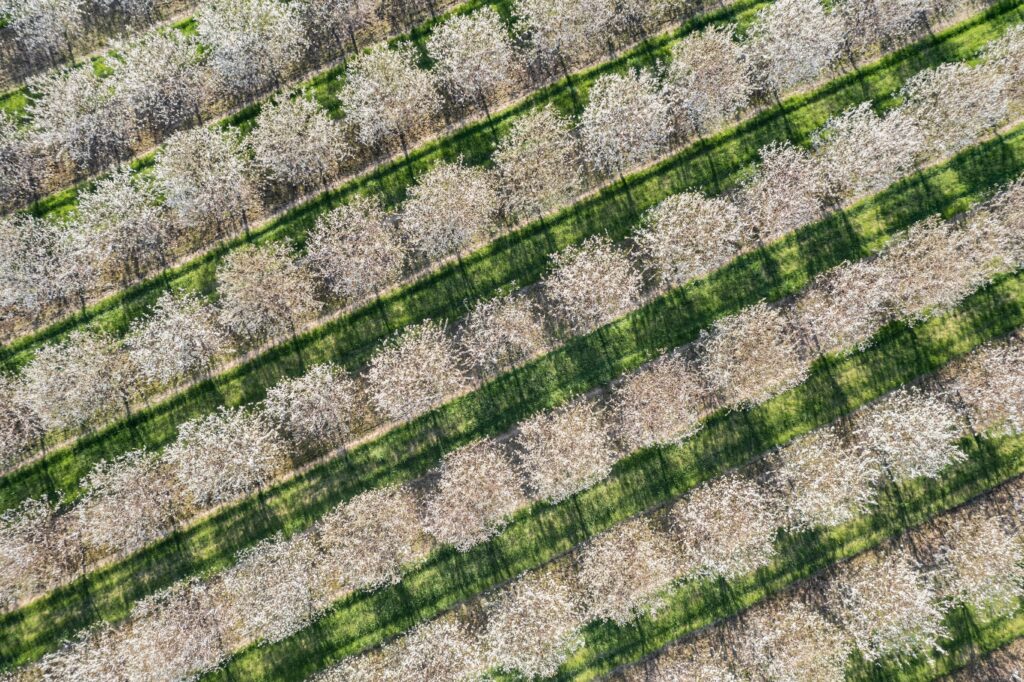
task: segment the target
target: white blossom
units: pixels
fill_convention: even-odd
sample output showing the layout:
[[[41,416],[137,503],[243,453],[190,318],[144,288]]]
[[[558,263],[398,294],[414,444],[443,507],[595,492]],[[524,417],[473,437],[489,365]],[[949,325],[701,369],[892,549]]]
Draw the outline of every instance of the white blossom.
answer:
[[[673,531],[679,543],[683,567],[686,573],[699,576],[718,576],[728,579],[740,577],[768,564],[775,555],[774,539],[782,523],[775,502],[755,483],[731,474],[700,486],[673,507],[671,514]]]
[[[572,334],[587,333],[624,315],[638,306],[642,283],[640,275],[632,266],[626,254],[614,247],[608,239],[594,236],[577,246],[570,246],[551,257],[553,269],[543,280],[543,290],[553,315]]]
[[[643,228],[637,233],[636,240],[640,249],[649,258],[665,286],[676,287],[714,272],[739,254],[744,245],[744,238],[739,211],[728,199],[707,196],[694,192],[685,192],[668,197],[644,215]]]
[[[230,343],[218,325],[216,308],[197,296],[188,293],[177,297],[166,291],[158,299],[148,314],[133,320],[130,331],[124,342],[132,360],[145,380],[157,384],[170,384],[184,377],[197,375],[211,370],[217,358],[231,351]]]
[[[749,62],[744,59],[742,47],[735,39],[735,26],[728,25],[723,27],[710,27],[698,33],[692,33],[673,45],[664,80],[663,93],[681,133],[692,135],[702,135],[711,131],[720,123],[739,114],[748,104],[752,90],[752,76]]]
[[[366,375],[370,396],[377,409],[389,419],[402,420],[414,417],[430,409],[464,388],[467,380],[459,366],[456,348],[446,334],[443,326],[430,320],[426,320],[420,324],[407,327],[383,344],[371,359]]]
[[[440,107],[440,99],[434,88],[429,74],[416,66],[417,56],[415,48],[406,42],[394,48],[379,45],[351,60],[348,65],[345,84],[339,97],[347,118],[357,127],[359,140],[370,147],[393,137],[398,139],[404,151],[415,134],[432,125]]]
[[[191,504],[204,507],[230,501],[267,484],[288,466],[290,452],[267,418],[258,413],[246,411],[240,408],[228,409],[222,407],[210,415],[186,422],[179,427],[176,440],[164,450],[164,456],[180,489]]]
[[[290,243],[273,242],[257,247],[249,246],[231,251],[217,268],[217,287],[219,296],[220,322],[227,329],[249,343],[288,334],[295,335],[299,323],[315,316],[322,306],[315,296],[315,286],[311,275],[293,260]]]
[[[557,670],[559,665],[577,648],[583,644],[579,631],[583,620],[579,597],[565,581],[552,573],[526,574],[497,595],[487,609],[487,627],[483,638],[496,666],[507,671],[518,671],[529,679],[552,676]]]
[[[670,542],[654,530],[649,520],[640,518],[627,521],[590,541],[581,551],[579,577],[587,608],[587,619],[608,619],[623,626],[641,615],[654,615],[663,604],[662,597],[676,576],[676,558],[670,548]]]
[[[319,217],[307,240],[305,261],[331,295],[352,303],[381,292],[385,287],[396,282],[402,273],[406,255],[405,248],[392,224],[389,214],[384,211],[376,197],[364,197],[360,195],[347,204]]]
[[[858,416],[854,434],[859,445],[883,464],[890,475],[897,481],[920,477],[936,478],[946,467],[964,460],[967,456],[957,445],[963,429],[957,414],[950,405],[938,397],[913,387],[899,389],[861,412]]]
[[[499,180],[499,189],[507,212],[521,219],[537,217],[568,202],[582,190],[583,184],[580,154],[577,142],[571,133],[569,122],[549,105],[515,120],[506,135],[502,137],[493,155],[493,159]]]
[[[609,175],[622,174],[628,169],[654,159],[666,150],[671,129],[668,103],[661,95],[656,78],[648,71],[634,71],[628,74],[612,74],[601,76],[590,89],[589,100],[581,117],[581,134],[588,161],[598,171]]]
[[[484,169],[464,166],[460,163],[441,162],[425,173],[409,191],[409,197],[403,209],[400,228],[413,250],[432,261],[457,253],[492,234],[499,205],[499,198],[491,175]]]
[[[520,423],[516,437],[523,468],[536,498],[556,503],[593,485],[608,475],[619,456],[611,443],[600,413],[595,406],[586,400],[579,399],[557,409],[540,413]]]
[[[427,499],[424,524],[426,531],[442,544],[451,544],[461,551],[465,551],[497,534],[506,523],[508,517],[525,505],[521,478],[500,446],[490,441],[482,441],[459,449],[447,456],[438,470],[439,478],[434,491]]]
[[[268,390],[263,409],[270,419],[294,442],[305,447],[324,448],[336,447],[344,443],[350,434],[357,403],[356,383],[341,369],[330,364],[321,364],[311,368],[299,377],[283,380]]]

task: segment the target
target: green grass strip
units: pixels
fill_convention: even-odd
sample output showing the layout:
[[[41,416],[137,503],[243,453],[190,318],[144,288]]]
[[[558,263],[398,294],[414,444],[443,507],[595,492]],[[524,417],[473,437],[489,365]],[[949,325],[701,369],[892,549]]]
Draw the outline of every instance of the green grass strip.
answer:
[[[800,290],[816,274],[847,259],[856,259],[881,248],[889,235],[934,212],[953,214],[1024,170],[1024,131],[1024,126],[1004,138],[986,143],[943,165],[901,182],[876,197],[759,252],[748,254],[705,280],[677,290],[599,332],[572,341],[564,347],[350,453],[226,509],[125,559],[53,592],[22,609],[0,617],[0,661],[4,666],[29,662],[97,619],[112,621],[125,617],[134,601],[185,576],[227,568],[238,550],[279,531],[290,534],[303,529],[336,505],[369,488],[411,479],[436,465],[443,453],[479,437],[501,433],[535,411],[562,403],[571,396],[607,382],[672,348],[690,341],[713,320],[762,299],[778,299]]]
[[[554,680],[593,680],[624,664],[633,663],[698,630],[735,615],[840,561],[879,547],[885,541],[926,522],[935,516],[961,506],[996,487],[1024,474],[1024,436],[996,438],[965,438],[961,444],[970,459],[949,469],[936,479],[921,479],[883,487],[874,513],[832,529],[818,528],[799,533],[782,533],[777,543],[779,554],[767,567],[735,580],[699,580],[685,583],[669,593],[665,606],[654,618],[644,617],[629,625],[620,627],[610,622],[591,623],[584,631],[586,645],[564,664]],[[866,679],[855,675],[853,679],[891,680],[902,679],[876,669]],[[867,664],[863,669],[866,673],[875,667]]]
[[[450,549],[438,552],[393,587],[343,598],[326,615],[295,635],[272,645],[248,647],[209,679],[296,680],[399,633],[526,570],[533,569],[626,518],[676,498],[702,482],[755,460],[762,452],[830,422],[897,387],[936,370],[984,342],[1003,335],[1024,323],[1024,273],[1018,273],[974,294],[958,310],[913,328],[894,323],[880,332],[873,348],[844,357],[826,356],[816,363],[807,382],[749,411],[718,413],[696,436],[680,445],[643,449],[618,463],[610,478],[558,505],[537,504],[516,516],[510,527],[491,541],[462,554]],[[1024,470],[1024,446],[1005,452],[973,446],[972,458],[943,478],[903,485],[891,499],[881,495],[878,514],[831,532],[821,529],[782,538],[779,560],[747,580],[690,583],[653,619],[642,619],[637,626],[594,625],[585,630],[587,646],[566,664],[564,677],[586,679],[638,658],[701,626],[730,615],[841,558],[866,549],[916,520],[963,501]]]
[[[497,137],[505,133],[515,120],[537,107],[550,104],[566,114],[580,114],[588,88],[600,75],[654,65],[659,58],[667,58],[669,45],[702,27],[750,18],[768,0],[742,0],[737,4],[693,20],[674,32],[657,37],[613,60],[573,75],[571,81],[564,80],[537,90],[519,102],[491,116],[490,120],[473,123],[412,151],[409,158],[388,163],[333,190],[323,193],[244,236],[240,236],[180,265],[109,296],[78,313],[15,340],[0,348],[0,367],[14,371],[27,362],[41,345],[51,343],[84,326],[120,336],[126,332],[131,321],[147,311],[163,291],[168,289],[192,291],[209,295],[215,293],[215,268],[226,253],[250,241],[261,243],[290,237],[300,246],[319,215],[347,202],[356,194],[376,194],[386,205],[394,207],[404,199],[413,178],[425,172],[441,160],[454,161],[460,158],[469,165],[484,165],[489,163]],[[324,78],[317,99],[331,111],[341,114],[336,94],[343,82],[343,72]],[[1005,10],[1018,3],[1007,2]]]
[[[538,222],[494,242],[466,258],[375,303],[322,326],[231,371],[193,387],[126,420],[107,427],[0,479],[0,509],[8,509],[31,497],[62,492],[69,501],[80,495],[79,481],[97,461],[140,447],[159,448],[172,440],[180,423],[215,410],[218,405],[239,405],[257,401],[281,378],[301,374],[308,365],[331,360],[351,369],[361,368],[381,340],[403,326],[426,318],[455,319],[465,313],[465,302],[489,296],[518,283],[519,287],[537,281],[547,269],[550,254],[596,233],[621,239],[635,228],[640,211],[677,192],[701,186],[717,193],[730,184],[756,158],[758,149],[772,140],[788,138],[802,142],[833,114],[873,96],[884,100],[920,68],[972,54],[982,44],[1008,26],[1023,19],[1018,2],[1010,7],[918,46],[918,51],[908,51],[766,113],[734,130],[703,141],[659,165],[568,209],[550,221]],[[763,296],[764,275],[758,279],[731,284],[722,302],[736,299],[735,293],[758,289],[757,297]],[[990,180],[1008,178],[998,161],[978,163],[978,170]],[[728,312],[715,300],[707,300],[698,324]],[[912,205],[887,209],[893,215],[903,215]],[[822,258],[836,250],[828,243],[819,249]],[[946,189],[958,187],[959,180],[952,176]],[[806,265],[793,262],[801,277]],[[1018,173],[1012,153],[1006,159]]]

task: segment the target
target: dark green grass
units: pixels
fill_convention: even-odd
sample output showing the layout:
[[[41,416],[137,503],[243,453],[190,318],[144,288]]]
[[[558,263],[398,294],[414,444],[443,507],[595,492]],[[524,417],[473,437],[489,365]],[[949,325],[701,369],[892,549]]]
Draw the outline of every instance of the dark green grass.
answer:
[[[801,289],[817,273],[847,259],[857,259],[880,248],[889,235],[936,211],[950,215],[1024,170],[1024,129],[965,153],[945,166],[933,168],[846,212],[834,216],[764,250],[747,255],[708,278],[664,296],[609,327],[582,338],[350,453],[233,506],[128,558],[53,593],[16,612],[0,617],[0,630],[8,635],[0,645],[0,660],[7,664],[31,661],[92,621],[122,619],[134,601],[184,576],[218,570],[231,564],[236,551],[280,530],[289,534],[305,528],[335,505],[366,489],[413,478],[435,465],[443,453],[478,437],[500,433],[535,411],[562,403],[574,394],[602,384],[673,347],[690,341],[716,318],[762,299],[779,299]],[[737,425],[727,420],[721,431],[709,428],[705,434],[726,433]]]
[[[78,482],[95,462],[138,447],[158,448],[172,440],[180,422],[208,413],[219,405],[239,405],[262,399],[267,389],[283,377],[299,375],[310,364],[331,360],[353,369],[361,367],[380,340],[402,326],[427,318],[454,319],[465,313],[465,302],[492,295],[515,284],[522,286],[537,281],[546,270],[549,254],[596,233],[620,239],[632,231],[642,210],[676,192],[700,186],[715,193],[732,184],[768,141],[789,137],[801,143],[831,115],[868,97],[887,98],[918,68],[971,53],[996,32],[1020,18],[1018,3],[1012,9],[920,45],[920,54],[912,50],[790,102],[739,127],[686,150],[662,164],[577,205],[549,221],[536,223],[498,240],[466,258],[387,297],[280,346],[238,368],[188,390],[131,418],[80,439],[77,443],[0,479],[0,509],[10,508],[26,498],[59,492],[72,501],[79,493]],[[996,153],[1006,152],[1001,159],[974,162],[975,192],[1016,174],[1017,135],[1010,143],[997,142]],[[960,190],[960,178],[955,174],[942,179],[930,171],[919,181],[939,184],[921,200],[885,209],[899,216],[934,210],[929,200]],[[844,244],[854,252],[862,245],[843,242],[841,226],[838,241],[801,256],[814,263]],[[762,286],[764,274],[759,280],[730,285],[731,291],[745,292]],[[708,299],[706,320],[729,311]],[[747,258],[738,267],[743,277],[760,265]],[[798,258],[787,266],[803,271],[807,264]],[[958,194],[959,199],[969,199],[969,193]],[[771,277],[789,277],[780,272]]]
[[[769,449],[831,421],[901,385],[932,372],[984,342],[1006,334],[1024,322],[1024,273],[1007,277],[972,296],[956,311],[912,328],[895,323],[882,330],[872,348],[844,357],[827,356],[818,361],[806,383],[746,412],[718,413],[696,436],[681,445],[644,449],[619,462],[610,478],[558,505],[537,504],[517,516],[509,528],[496,538],[463,554],[444,549],[416,568],[396,586],[345,598],[315,624],[276,644],[247,648],[209,678],[302,680],[312,672],[396,634],[522,572],[538,566],[627,517],[676,498],[703,481],[750,462]],[[654,619],[643,619],[626,628],[603,623],[586,628],[587,645],[564,666],[564,677],[590,677],[636,659],[689,632],[734,613],[841,558],[863,550],[941,510],[960,503],[1024,471],[1024,442],[1005,449],[970,440],[964,443],[972,457],[936,481],[914,481],[881,496],[878,513],[833,531],[819,530],[781,537],[779,560],[744,580],[688,583]]]

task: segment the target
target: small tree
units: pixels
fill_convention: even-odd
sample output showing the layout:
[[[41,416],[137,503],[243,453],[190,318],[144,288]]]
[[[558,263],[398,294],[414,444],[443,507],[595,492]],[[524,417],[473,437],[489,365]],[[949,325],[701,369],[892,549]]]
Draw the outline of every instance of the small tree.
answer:
[[[588,620],[605,619],[624,625],[638,617],[655,612],[663,606],[661,595],[675,579],[676,558],[669,548],[670,543],[653,529],[649,520],[638,518],[626,522],[597,537],[581,550],[579,578],[587,606],[586,612]]]
[[[549,105],[515,120],[509,131],[499,142],[493,157],[504,205],[509,214],[521,219],[538,217],[564,204],[579,194],[583,186],[581,162],[577,141],[571,133],[569,122]]]
[[[490,174],[482,168],[466,167],[459,163],[440,162],[420,178],[417,184],[409,190],[409,198],[403,210],[400,228],[413,249],[431,262],[457,253],[492,234],[499,205],[499,198]]]
[[[114,90],[113,82],[98,77],[89,65],[73,69],[59,69],[29,80],[28,89],[33,95],[27,108],[36,138],[50,146],[66,158],[78,169],[86,172],[98,170],[128,155],[130,146],[135,133],[133,117],[125,99]]]
[[[698,33],[692,33],[673,45],[663,85],[664,98],[668,102],[679,134],[700,136],[709,133],[720,123],[739,114],[748,105],[752,90],[752,74],[748,60],[744,59],[743,48],[735,39],[735,26],[728,25],[723,27],[710,27]]]
[[[776,97],[798,85],[812,81],[833,64],[839,53],[843,36],[842,23],[838,17],[826,11],[820,0],[783,0],[760,10],[748,34],[747,47],[749,58],[753,62],[756,84],[761,90]]]
[[[280,534],[239,552],[237,563],[219,576],[213,584],[212,590],[217,607],[217,618],[229,641],[242,645],[254,642],[276,642],[292,634],[308,624],[324,604],[326,596],[318,591],[313,583],[314,562],[318,559],[315,544],[306,535],[297,535],[285,540]]]
[[[849,522],[866,512],[874,503],[877,493],[876,487],[882,476],[882,464],[870,453],[848,443],[835,427],[826,427],[799,438],[783,448],[774,456],[775,477],[783,493],[790,526],[800,529],[819,526],[832,527]]]
[[[187,678],[214,669],[227,654],[222,643],[213,595],[209,585],[196,579],[186,579],[137,603],[127,622],[115,627],[112,647],[95,646],[94,650],[110,652],[109,661],[117,677],[121,675],[126,679],[168,679]]]
[[[1024,543],[1018,531],[1008,531],[1008,519],[982,516],[978,514],[967,514],[952,520],[949,528],[943,529],[944,544],[939,553],[939,582],[942,592],[955,603],[967,605],[987,619],[1010,614],[1017,610],[1021,596],[1024,595]]]
[[[39,417],[27,406],[20,402],[18,380],[12,375],[0,373],[0,467],[6,468],[16,464],[28,456],[30,449],[40,442],[44,432]]]
[[[429,73],[416,67],[417,53],[412,45],[405,43],[393,49],[379,45],[349,61],[344,88],[339,95],[347,118],[357,127],[359,141],[368,146],[380,144],[389,138],[396,138],[404,152],[408,153],[408,145],[413,136],[433,124],[440,107],[440,99],[433,86]]]
[[[315,316],[323,305],[315,297],[315,285],[310,274],[293,260],[290,243],[273,242],[259,247],[248,246],[231,251],[216,270],[221,324],[242,339],[251,343],[287,334],[295,336],[299,323]]]
[[[678,441],[693,435],[700,427],[700,421],[709,411],[706,389],[702,385],[694,368],[679,354],[672,353],[657,360],[627,377],[613,389],[611,403],[613,434],[627,452],[660,443]]]
[[[246,141],[252,152],[256,164],[272,182],[298,188],[324,187],[339,174],[341,165],[351,154],[344,141],[341,129],[319,104],[302,96],[283,98],[262,108],[256,120],[256,126]]]
[[[945,467],[965,459],[966,455],[958,446],[957,441],[963,430],[957,414],[951,406],[936,396],[925,393],[915,387],[895,391],[877,403],[863,410],[858,416],[854,434],[859,444],[884,465],[890,476],[897,481],[919,477],[936,478]]]
[[[216,309],[197,296],[188,293],[178,297],[166,291],[157,300],[149,314],[133,320],[130,333],[125,340],[125,345],[133,362],[146,382],[169,385],[183,377],[194,376],[211,370],[217,358],[230,352],[230,343],[218,325]]]
[[[821,218],[823,214],[823,200],[828,192],[828,184],[821,162],[803,150],[787,142],[770,144],[760,150],[762,163],[752,178],[739,191],[738,203],[747,218],[753,237],[762,243],[772,242],[783,237],[798,228]]]
[[[893,287],[892,278],[896,273],[882,266],[878,259],[867,259],[839,265],[817,276],[809,287],[798,296],[793,308],[796,328],[812,339],[817,352],[849,352],[856,348],[862,349],[867,347],[876,331],[893,316],[889,303]]]
[[[185,496],[192,505],[206,507],[230,501],[265,485],[286,468],[291,452],[266,418],[258,413],[245,411],[241,408],[227,409],[221,407],[213,414],[186,422],[179,427],[176,440],[165,449],[164,457]]]
[[[616,0],[516,0],[512,12],[518,23],[520,30],[528,40],[534,51],[534,57],[544,62],[554,60],[559,63],[563,73],[567,73],[570,64],[586,61],[599,51],[605,42],[613,38],[617,9]]]
[[[927,158],[949,156],[975,143],[985,134],[993,130],[1006,118],[1009,104],[1006,78],[995,70],[982,67],[974,67],[959,62],[945,64],[919,72],[906,83],[900,93],[905,101],[900,110],[918,127],[923,137],[922,155]]]
[[[53,305],[61,306],[72,291],[65,292],[58,274],[62,268],[70,265],[58,245],[67,241],[67,231],[55,221],[17,214],[9,217],[0,217],[0,242],[5,245],[0,251],[0,319],[19,318],[37,320]]]
[[[167,219],[157,202],[157,197],[149,185],[138,181],[126,170],[122,169],[99,181],[94,191],[81,194],[71,228],[79,234],[84,246],[84,256],[88,258],[94,271],[105,281],[126,283],[168,263],[167,258],[176,236],[173,223]]]
[[[835,11],[843,22],[843,47],[851,61],[862,55],[869,54],[877,47],[892,48],[909,41],[929,28],[928,24],[930,11],[937,3],[926,0],[893,3],[874,0],[845,0],[836,6]]]
[[[123,407],[128,412],[137,387],[137,373],[126,354],[112,337],[75,330],[65,340],[42,347],[23,369],[17,399],[39,417],[42,427],[46,429],[80,428]]]
[[[382,4],[376,0],[303,0],[299,7],[307,34],[314,37],[311,41],[311,48],[320,50],[325,53],[340,52],[347,41],[353,51],[358,49],[357,35],[377,21],[376,11]]]
[[[139,450],[97,463],[83,479],[84,494],[73,510],[74,518],[83,543],[98,559],[112,554],[122,556],[142,547],[170,531],[182,510],[176,487],[164,463],[150,452]]]
[[[636,237],[638,245],[657,271],[664,287],[676,287],[717,270],[738,254],[745,244],[739,212],[736,206],[726,199],[707,197],[699,193],[684,192],[670,197],[648,211],[644,216],[644,225]]]
[[[1010,28],[999,38],[988,43],[982,51],[982,56],[985,60],[986,64],[998,74],[1004,77],[1007,84],[1007,95],[1010,99],[1011,107],[1019,107],[1023,104],[1024,90],[1024,28],[1017,26]]]
[[[675,505],[671,513],[673,530],[679,544],[686,573],[699,576],[719,576],[726,579],[732,579],[749,573],[768,564],[776,553],[774,542],[778,530],[782,524],[775,504],[756,483],[729,475],[698,487],[686,498]]]
[[[434,72],[438,80],[438,88],[459,104],[472,104],[478,106],[487,114],[497,102],[499,97],[516,86],[519,67],[508,31],[498,13],[490,7],[484,7],[470,14],[453,16],[434,31],[427,43],[427,52],[435,63]]]
[[[406,255],[405,249],[391,223],[390,216],[382,208],[377,198],[357,196],[349,203],[319,217],[306,242],[307,254],[305,260],[309,267],[320,279],[330,295],[341,298],[348,303],[359,301],[380,291],[398,280],[402,273]]]
[[[202,108],[209,102],[211,94],[204,79],[205,71],[200,67],[199,48],[194,38],[182,35],[179,31],[150,30],[138,37],[115,45],[117,58],[109,63],[113,70],[114,88],[131,106],[133,114],[146,130],[159,138],[189,122],[200,122]]]
[[[413,493],[407,488],[393,486],[368,491],[356,496],[320,521],[316,530],[328,582],[348,590],[372,590],[401,580],[402,567],[425,556],[422,527]]]
[[[843,200],[854,199],[880,191],[911,171],[924,143],[915,122],[900,109],[881,119],[873,110],[870,102],[865,102],[829,120],[823,128],[815,133],[814,145],[821,160],[833,194]]]
[[[267,415],[289,439],[303,447],[322,449],[328,449],[342,445],[351,433],[354,413],[357,409],[357,388],[355,382],[339,367],[327,363],[311,367],[303,376],[284,380],[268,390],[263,406]]]
[[[939,215],[914,223],[903,236],[888,245],[880,261],[881,267],[888,272],[891,284],[891,306],[904,317],[916,322],[955,307],[965,297],[988,281],[992,275],[992,264],[974,258],[975,246],[970,235],[952,224],[943,221]]]
[[[387,655],[393,662],[385,680],[417,680],[428,681],[477,679],[487,671],[487,658],[482,646],[467,627],[448,615],[418,626],[393,644],[387,646]]]
[[[700,370],[711,388],[717,392],[726,404],[746,406],[756,405],[802,382],[807,376],[809,363],[785,313],[762,302],[716,322],[711,331],[703,330],[698,342]]]
[[[843,568],[830,587],[829,602],[861,654],[869,663],[885,657],[909,658],[938,647],[938,640],[947,635],[942,623],[943,615],[933,590],[906,558],[896,551],[882,554],[872,553],[859,558]]]
[[[208,238],[200,228],[211,227],[219,234],[236,225],[247,227],[249,211],[254,207],[256,192],[248,178],[248,166],[239,153],[237,135],[231,131],[219,131],[203,126],[173,135],[157,153],[153,174],[157,190],[164,199],[165,204],[175,215],[180,223],[203,236],[200,242]]]
[[[1018,434],[1024,431],[1024,349],[1024,345],[1018,337],[1008,343],[985,346],[973,352],[951,368],[951,387],[958,400],[962,401],[971,419],[971,425],[976,432],[992,430]]]
[[[36,176],[40,165],[39,150],[30,132],[19,126],[13,116],[3,111],[0,115],[0,209],[5,211],[19,207],[27,203],[38,194],[40,187],[47,184],[46,178]]]
[[[6,21],[6,26],[13,34],[22,51],[33,57],[41,57],[53,64],[73,56],[74,49],[85,30],[85,0],[0,0],[0,14]]]
[[[548,349],[550,342],[537,305],[525,295],[510,294],[479,303],[466,317],[460,332],[460,340],[467,356],[483,374],[498,374]]]
[[[641,291],[641,276],[631,265],[626,254],[615,248],[608,239],[596,236],[588,239],[578,246],[570,246],[551,257],[553,269],[543,281],[543,291],[553,314],[571,334],[583,334],[602,326],[634,309],[638,304]]]
[[[589,401],[579,399],[560,408],[535,415],[520,424],[516,440],[521,450],[520,456],[525,473],[537,498],[556,503],[591,486],[608,475],[619,455],[612,446],[600,413]]]
[[[589,101],[581,117],[581,134],[588,161],[597,171],[605,174],[622,176],[628,169],[652,160],[666,150],[671,128],[668,103],[661,95],[656,78],[649,71],[635,71],[628,74],[613,74],[602,76],[594,83],[589,94]]]
[[[459,551],[465,551],[497,534],[505,524],[507,518],[525,504],[520,475],[516,472],[500,446],[490,441],[482,441],[459,449],[446,457],[439,470],[439,480],[433,493],[426,501],[425,530],[440,543],[454,545]]]
[[[583,644],[579,632],[583,619],[578,596],[566,581],[550,572],[538,574],[526,574],[497,595],[487,611],[487,626],[483,639],[495,664],[505,671],[518,671],[528,678],[553,675],[561,663],[576,649]]]
[[[17,507],[0,513],[0,605],[6,610],[15,606],[24,599],[50,589],[69,578],[81,564],[81,551],[76,538],[66,524],[66,519],[57,514],[57,508],[46,497],[25,500]]]
[[[209,51],[208,62],[219,80],[219,86],[236,97],[248,97],[269,88],[279,86],[287,73],[300,63],[308,46],[298,10],[293,5],[275,0],[211,0],[200,7],[196,17],[196,30],[200,41]]]
[[[817,682],[842,682],[845,678],[845,664],[853,648],[842,631],[819,613],[795,599],[787,599],[781,604],[756,608],[743,625],[741,655],[751,670],[772,680],[813,680]]]
[[[457,351],[442,325],[426,319],[422,324],[409,326],[384,343],[371,359],[366,375],[370,396],[378,410],[389,419],[400,420],[410,419],[428,410],[464,388],[466,384],[466,378],[459,366]]]

